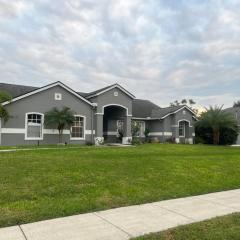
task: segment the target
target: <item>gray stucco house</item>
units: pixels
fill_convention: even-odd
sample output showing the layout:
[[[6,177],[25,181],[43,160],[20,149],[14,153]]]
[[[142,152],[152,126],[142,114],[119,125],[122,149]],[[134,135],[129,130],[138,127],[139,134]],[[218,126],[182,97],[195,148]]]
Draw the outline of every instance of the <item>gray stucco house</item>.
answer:
[[[44,144],[54,144],[58,142],[58,131],[55,129],[49,129],[44,124],[44,114],[52,108],[56,107],[60,108],[64,106],[70,107],[75,113],[75,121],[72,127],[68,130],[64,130],[63,141],[72,144],[82,144],[90,142],[98,144],[104,141],[113,143],[119,141],[119,137],[121,132],[121,140],[123,144],[131,143],[132,135],[131,129],[133,124],[137,124],[141,127],[137,134],[138,138],[144,138],[144,133],[145,129],[149,129],[149,137],[157,139],[161,142],[171,139],[177,143],[193,143],[195,134],[193,125],[195,120],[195,114],[191,109],[184,105],[175,107],[162,108],[147,100],[138,99],[131,93],[118,84],[114,84],[90,93],[77,92],[60,82],[56,82],[41,88],[0,83],[0,90],[5,91],[11,94],[13,98],[10,102],[3,102],[4,106],[12,117],[4,124],[1,120],[0,129],[0,145]]]
[[[240,130],[240,107],[233,107],[225,109],[225,111],[231,113],[236,119],[238,123],[239,128]],[[240,145],[240,133],[239,133],[236,144],[239,145]]]

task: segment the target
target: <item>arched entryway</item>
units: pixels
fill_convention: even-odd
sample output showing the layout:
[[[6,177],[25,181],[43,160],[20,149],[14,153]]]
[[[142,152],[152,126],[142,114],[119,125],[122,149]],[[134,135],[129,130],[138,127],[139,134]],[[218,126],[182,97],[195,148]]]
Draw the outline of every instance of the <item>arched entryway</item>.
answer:
[[[130,115],[127,107],[117,104],[109,104],[101,107],[101,112],[99,112],[95,113],[95,125],[96,129],[95,134],[95,145],[99,145],[103,143],[117,143],[130,144],[132,139],[131,130],[131,123],[132,115]]]
[[[104,142],[107,143],[122,143],[123,139],[126,134],[126,122],[127,110],[125,107],[118,105],[110,105],[104,107],[103,124],[103,132]]]

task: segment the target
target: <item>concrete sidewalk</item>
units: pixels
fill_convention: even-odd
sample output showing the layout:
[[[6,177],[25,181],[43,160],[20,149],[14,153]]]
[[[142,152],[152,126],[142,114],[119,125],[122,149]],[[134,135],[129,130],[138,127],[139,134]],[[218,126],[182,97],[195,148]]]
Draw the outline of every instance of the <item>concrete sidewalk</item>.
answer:
[[[0,240],[76,240],[122,240],[152,232],[157,232],[180,225],[192,223],[235,212],[240,212],[240,189],[221,192],[191,197],[177,199],[126,207],[91,213],[67,217],[44,221],[5,228],[0,229]]]

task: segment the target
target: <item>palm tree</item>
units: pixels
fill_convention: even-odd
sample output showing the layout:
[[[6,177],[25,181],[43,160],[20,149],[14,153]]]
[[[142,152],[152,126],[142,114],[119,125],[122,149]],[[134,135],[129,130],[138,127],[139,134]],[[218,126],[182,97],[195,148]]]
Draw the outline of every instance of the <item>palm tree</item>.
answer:
[[[59,143],[63,142],[62,141],[63,130],[68,127],[70,127],[73,123],[75,119],[74,114],[74,112],[69,109],[71,108],[65,107],[59,110],[56,106],[49,111],[45,113],[45,125],[47,126],[56,127],[59,133]]]
[[[215,107],[209,106],[211,107],[201,114],[196,124],[197,127],[209,128],[212,130],[213,134],[213,142],[215,145],[219,145],[220,131],[223,128],[227,128],[235,130],[237,129],[237,124],[236,120],[232,114],[224,111],[222,109],[223,106],[220,107],[216,106]]]
[[[12,98],[7,92],[1,91],[0,92],[0,119],[3,119],[4,123],[8,120],[10,116],[7,110],[6,110],[2,104],[2,103],[6,101],[10,101]]]

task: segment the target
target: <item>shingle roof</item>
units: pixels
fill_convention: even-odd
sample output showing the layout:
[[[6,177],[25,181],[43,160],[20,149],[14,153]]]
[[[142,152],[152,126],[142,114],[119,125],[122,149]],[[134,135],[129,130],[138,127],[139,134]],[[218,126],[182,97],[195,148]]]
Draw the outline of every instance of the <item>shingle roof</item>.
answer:
[[[239,126],[240,124],[240,107],[230,107],[232,108],[228,108],[223,111],[225,111],[230,113],[234,115],[233,116],[237,119]]]
[[[149,117],[153,119],[160,119],[169,114],[171,114],[180,109],[184,107],[186,105],[181,105],[177,106],[162,108],[148,100],[136,99],[134,99],[133,102],[133,118],[149,118]]]
[[[135,99],[134,98],[132,107],[133,117],[140,118],[144,118],[151,117],[152,111],[155,109],[159,109],[161,108],[157,105],[148,100],[139,99]]]
[[[183,105],[178,105],[180,106],[175,106],[163,108],[157,109],[153,109],[152,113],[151,117],[152,115],[152,118],[161,118],[169,114],[173,113],[178,110],[182,108],[183,107],[185,106]]]
[[[14,98],[30,92],[35,90],[39,89],[39,87],[27,86],[22,85],[8,84],[4,83],[0,83],[0,90],[3,91],[7,92]],[[80,92],[76,92],[83,97],[86,97],[89,93]]]
[[[35,90],[39,88],[38,87],[26,86],[22,85],[8,84],[4,83],[0,83],[0,90],[3,91],[7,92],[8,93],[14,98],[27,93]]]

